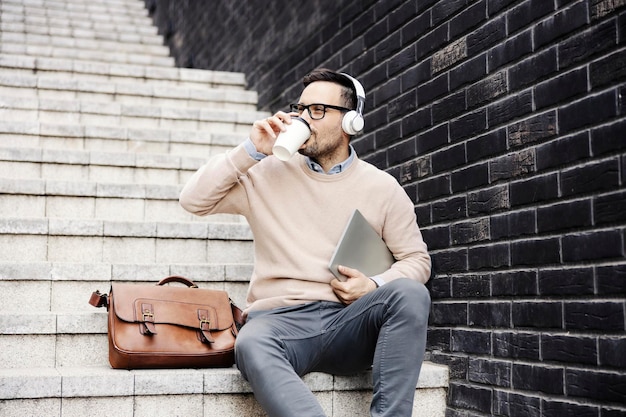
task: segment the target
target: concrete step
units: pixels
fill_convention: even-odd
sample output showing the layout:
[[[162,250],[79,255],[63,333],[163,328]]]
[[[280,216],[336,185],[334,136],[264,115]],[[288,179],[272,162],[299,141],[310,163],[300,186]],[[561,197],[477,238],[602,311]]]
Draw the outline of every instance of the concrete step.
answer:
[[[123,152],[119,153],[92,151],[76,151],[34,148],[13,148],[0,146],[0,178],[5,179],[68,181],[84,181],[102,183],[177,185],[186,183],[190,176],[205,163],[207,159],[188,156],[181,156],[165,154],[152,154]],[[33,184],[14,190],[20,193],[27,192]],[[130,194],[117,196],[119,198],[134,198],[135,192]],[[39,186],[37,192],[45,192],[45,186]],[[171,197],[174,198],[177,190],[171,190]],[[10,191],[5,188],[0,188],[4,192]]]
[[[39,262],[59,262],[174,263],[249,263],[253,262],[252,245],[252,236],[247,224],[235,223],[236,224],[199,222],[180,223],[172,222],[125,222],[98,220],[55,218],[46,219],[13,217],[0,219],[0,261]]]
[[[174,275],[183,276],[192,280],[201,288],[225,290],[237,305],[245,306],[246,294],[248,282],[253,270],[252,263],[236,263],[228,260],[221,263],[141,263],[135,262],[121,263],[89,262],[32,262],[0,261],[0,313],[30,314],[65,313],[94,313],[99,311],[87,303],[92,292],[98,290],[103,293],[108,293],[112,282],[121,282],[153,285],[166,277]]]
[[[170,67],[174,66],[174,58],[166,56],[156,56],[145,54],[138,54],[131,52],[109,51],[92,48],[89,49],[83,48],[62,47],[32,44],[35,42],[29,39],[21,43],[13,43],[0,45],[0,53],[5,54],[34,56],[39,57],[46,57],[83,60],[91,61],[112,62],[125,64]],[[3,36],[7,36],[7,32],[3,32]]]
[[[37,2],[31,1],[4,0],[0,8],[3,14],[10,16],[9,21],[26,21],[27,17],[31,19],[36,18],[48,18],[43,22],[39,20],[32,20],[30,22],[47,23],[55,19],[68,20],[76,22],[81,21],[107,23],[114,24],[113,28],[118,30],[112,32],[109,36],[115,36],[116,32],[123,33],[131,33],[136,30],[124,28],[124,25],[131,26],[138,26],[148,28],[151,24],[147,11],[140,2],[129,3],[107,2],[94,3],[65,1],[41,1]],[[88,36],[90,31],[86,31],[86,35],[81,32],[74,33],[75,36]],[[154,37],[156,29],[146,32]],[[78,25],[82,29],[90,29],[82,25]],[[114,38],[123,42],[123,38]]]
[[[45,26],[41,27],[38,23],[31,24],[11,21],[11,16],[4,16],[3,21],[0,25],[0,29],[3,34],[3,46],[7,47],[13,44],[20,44],[35,48],[72,48],[84,51],[95,50],[99,49],[103,51],[141,54],[160,57],[169,57],[169,49],[165,46],[161,44],[121,43],[104,39],[94,39],[75,37],[64,34],[65,29],[49,28]],[[45,33],[36,33],[34,30],[29,28],[36,24],[40,32],[47,32]]]
[[[107,152],[121,152],[163,154],[183,156],[197,156],[208,157],[216,153],[221,153],[240,143],[249,131],[251,122],[244,118],[255,118],[255,114],[243,114],[231,113],[232,120],[227,120],[228,113],[220,112],[205,113],[208,120],[199,122],[203,125],[202,130],[179,130],[115,127],[107,126],[56,124],[33,122],[13,122],[0,120],[0,139],[4,147],[21,147],[49,149],[82,150],[89,150]]]
[[[222,214],[203,217],[195,216],[182,209],[178,202],[181,185],[170,185],[131,183],[126,184],[101,182],[79,181],[32,180],[5,178],[0,177],[0,217],[9,218],[17,214],[26,218],[53,218],[89,220],[167,222],[245,223],[245,218],[237,215]]]
[[[4,387],[0,394],[1,416],[45,415],[51,417],[85,417],[109,417],[114,409],[117,416],[201,416],[205,417],[232,416],[261,417],[265,415],[251,393],[250,387],[235,368],[210,369],[146,370],[115,370],[102,366],[74,368],[33,368],[0,370],[0,386]],[[303,378],[308,387],[312,390],[329,417],[351,417],[368,415],[371,398],[371,372],[366,372],[353,376],[335,376],[319,373],[312,373]],[[416,391],[413,416],[443,417],[445,413],[445,399],[448,376],[446,368],[427,362],[423,365]]]
[[[199,88],[182,87],[173,85],[166,86],[162,85],[85,81],[70,79],[60,79],[56,77],[27,74],[17,75],[11,75],[0,71],[0,97],[27,98],[35,98],[58,101],[65,100],[84,102],[107,103],[118,103],[122,105],[158,106],[182,108],[180,107],[227,109],[241,111],[256,111],[257,92],[240,89],[234,89],[229,86],[220,85],[218,81]]]
[[[244,74],[227,72],[209,71],[185,68],[170,68],[151,66],[110,63],[93,61],[38,57],[19,55],[3,54],[0,58],[0,71],[7,75],[27,75],[35,73],[42,75],[76,79],[87,81],[136,83],[140,84],[149,83],[153,85],[174,85],[192,87],[204,87],[218,85],[224,87],[244,89],[245,85]]]
[[[93,126],[114,126],[120,128],[175,129],[190,130],[237,131],[238,125],[245,124],[247,129],[256,120],[265,116],[265,112],[235,110],[231,109],[186,107],[182,108],[133,104],[124,104],[112,102],[103,103],[94,101],[58,100],[45,98],[13,97],[0,97],[0,121],[38,122],[44,124],[59,124]]]

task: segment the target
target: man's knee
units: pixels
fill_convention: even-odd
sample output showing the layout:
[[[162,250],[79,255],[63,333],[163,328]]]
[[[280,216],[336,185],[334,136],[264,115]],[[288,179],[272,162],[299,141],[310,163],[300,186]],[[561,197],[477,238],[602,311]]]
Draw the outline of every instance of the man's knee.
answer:
[[[406,278],[401,278],[389,282],[382,287],[387,289],[392,292],[392,297],[398,305],[400,311],[410,314],[418,318],[427,318],[429,313],[431,300],[429,292],[425,285],[417,281]]]

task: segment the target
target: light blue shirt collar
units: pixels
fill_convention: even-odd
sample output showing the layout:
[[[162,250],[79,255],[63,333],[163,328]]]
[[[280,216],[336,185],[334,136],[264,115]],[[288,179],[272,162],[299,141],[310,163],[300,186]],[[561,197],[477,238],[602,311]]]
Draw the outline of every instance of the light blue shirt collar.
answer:
[[[324,173],[330,175],[340,173],[344,171],[351,165],[355,158],[356,154],[355,150],[353,149],[352,145],[349,145],[349,157],[341,163],[335,165],[327,172],[324,171],[321,165],[314,161],[309,157],[305,157],[306,162],[308,167],[312,170],[319,173]]]

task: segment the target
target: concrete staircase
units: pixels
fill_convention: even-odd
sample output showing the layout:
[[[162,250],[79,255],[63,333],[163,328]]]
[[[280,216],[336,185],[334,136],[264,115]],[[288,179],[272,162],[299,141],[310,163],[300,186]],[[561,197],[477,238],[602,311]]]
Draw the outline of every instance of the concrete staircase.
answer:
[[[234,216],[193,217],[179,207],[177,200],[182,183],[208,158],[241,142],[255,119],[267,116],[256,110],[256,92],[246,91],[243,74],[176,68],[140,0],[1,0],[0,5],[0,417],[31,416],[264,416],[237,369],[112,370],[107,361],[106,312],[86,304],[93,290],[107,292],[112,281],[153,283],[169,275],[184,275],[205,288],[226,289],[237,303],[243,305],[252,262],[252,236],[244,219]],[[347,378],[315,373],[305,378],[331,417],[366,415],[372,391],[368,373]],[[446,367],[425,363],[417,390],[414,416],[443,417],[448,376]]]

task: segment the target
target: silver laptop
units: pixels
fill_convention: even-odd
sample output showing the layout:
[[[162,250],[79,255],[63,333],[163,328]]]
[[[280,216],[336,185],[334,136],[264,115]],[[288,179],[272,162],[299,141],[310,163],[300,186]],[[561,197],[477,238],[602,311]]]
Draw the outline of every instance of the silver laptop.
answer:
[[[359,210],[355,210],[348,223],[331,258],[329,268],[336,278],[344,282],[347,278],[337,271],[337,266],[341,265],[357,269],[369,277],[379,274],[387,270],[395,261],[394,257],[382,239],[370,225],[360,212]]]

